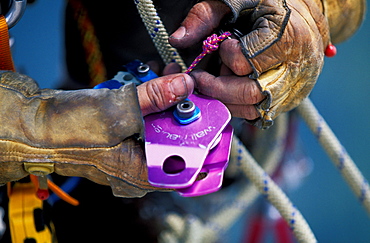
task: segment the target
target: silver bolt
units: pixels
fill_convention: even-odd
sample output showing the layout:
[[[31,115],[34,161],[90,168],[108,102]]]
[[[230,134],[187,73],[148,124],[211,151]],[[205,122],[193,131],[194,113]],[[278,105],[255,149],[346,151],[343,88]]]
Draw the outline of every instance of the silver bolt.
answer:
[[[196,106],[195,106],[193,102],[189,100],[185,100],[177,104],[176,109],[177,109],[177,113],[180,118],[186,119],[191,117],[194,115]]]
[[[144,74],[148,73],[150,69],[149,65],[145,64],[143,64],[137,67],[137,69],[138,73],[140,74]]]

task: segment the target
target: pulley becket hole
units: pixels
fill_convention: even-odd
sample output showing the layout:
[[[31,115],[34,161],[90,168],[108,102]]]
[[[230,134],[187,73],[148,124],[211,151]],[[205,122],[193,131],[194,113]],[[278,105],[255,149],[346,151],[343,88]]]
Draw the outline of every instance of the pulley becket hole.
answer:
[[[163,166],[163,171],[168,174],[176,174],[181,172],[186,169],[186,164],[184,160],[184,159],[179,156],[170,156],[164,161]]]
[[[197,177],[196,181],[202,180],[206,178],[208,175],[208,173],[206,172],[200,172]]]

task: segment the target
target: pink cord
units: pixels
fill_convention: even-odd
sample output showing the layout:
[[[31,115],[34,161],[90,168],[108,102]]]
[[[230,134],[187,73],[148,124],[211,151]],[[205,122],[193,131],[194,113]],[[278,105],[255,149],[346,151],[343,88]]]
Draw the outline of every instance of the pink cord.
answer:
[[[219,43],[223,41],[228,38],[231,34],[230,32],[226,32],[218,36],[215,34],[213,34],[203,41],[203,50],[201,54],[196,58],[185,72],[187,74],[188,74],[193,71],[193,70],[198,63],[202,60],[204,56],[212,52],[217,50],[219,47]]]

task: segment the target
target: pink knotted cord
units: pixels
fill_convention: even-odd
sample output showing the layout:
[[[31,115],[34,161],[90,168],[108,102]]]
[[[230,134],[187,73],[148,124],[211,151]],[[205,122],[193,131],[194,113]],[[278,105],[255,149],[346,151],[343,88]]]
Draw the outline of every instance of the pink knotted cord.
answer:
[[[226,32],[218,36],[215,34],[213,34],[203,41],[203,50],[201,54],[196,58],[185,72],[187,74],[188,74],[193,71],[193,70],[198,63],[204,58],[204,56],[212,52],[217,50],[219,47],[220,42],[221,42],[228,38],[231,34],[230,32]]]

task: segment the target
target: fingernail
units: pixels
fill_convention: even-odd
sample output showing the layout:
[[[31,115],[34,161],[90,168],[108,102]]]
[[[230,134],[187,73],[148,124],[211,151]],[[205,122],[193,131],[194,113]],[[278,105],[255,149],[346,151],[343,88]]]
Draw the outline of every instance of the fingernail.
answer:
[[[180,39],[184,37],[186,33],[186,28],[182,26],[176,30],[171,36],[171,38],[178,39]]]
[[[194,89],[198,89],[198,83],[194,80],[198,80],[196,79],[196,75],[194,75],[194,73],[196,70],[195,70],[188,75],[191,77],[194,82]]]
[[[178,98],[182,97],[186,97],[188,95],[188,91],[186,82],[185,78],[181,75],[173,79],[170,84],[170,88],[173,94]]]

